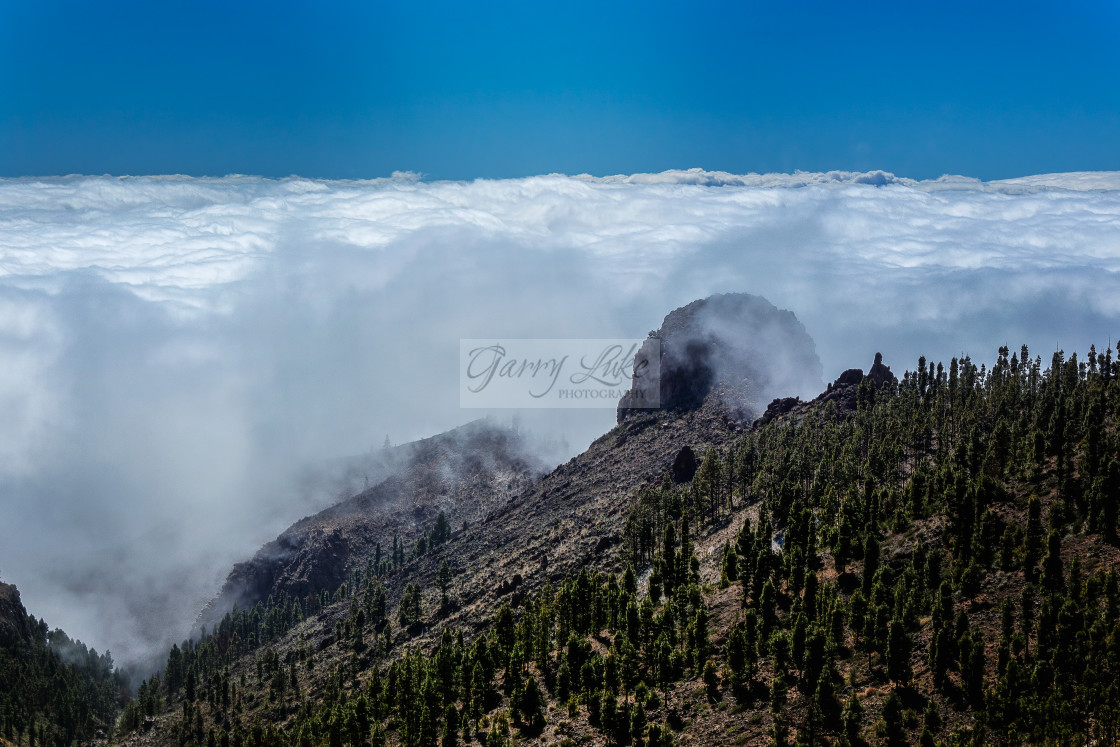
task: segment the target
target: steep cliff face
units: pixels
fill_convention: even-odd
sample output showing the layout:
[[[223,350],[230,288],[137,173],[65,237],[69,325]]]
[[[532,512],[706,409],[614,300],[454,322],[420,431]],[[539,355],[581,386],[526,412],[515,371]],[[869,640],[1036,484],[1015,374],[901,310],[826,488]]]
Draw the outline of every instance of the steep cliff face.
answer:
[[[479,521],[534,482],[546,469],[518,433],[479,421],[440,435],[400,447],[407,453],[394,473],[375,486],[317,514],[300,520],[258,551],[253,558],[234,567],[217,598],[203,611],[198,623],[210,626],[235,605],[246,607],[280,592],[299,597],[335,589],[355,570],[374,557],[378,543],[387,558],[395,536],[407,547],[432,526],[441,510],[453,528]]]
[[[668,313],[659,329],[651,334],[639,355],[639,361],[658,359],[659,377],[635,377],[630,392],[619,401],[618,423],[640,412],[641,404],[658,397],[661,410],[682,411],[697,409],[706,399],[713,398],[742,421],[751,422],[773,398],[784,395],[812,396],[822,388],[822,369],[813,341],[792,312],[779,309],[762,297],[745,294],[723,294],[696,301]]]

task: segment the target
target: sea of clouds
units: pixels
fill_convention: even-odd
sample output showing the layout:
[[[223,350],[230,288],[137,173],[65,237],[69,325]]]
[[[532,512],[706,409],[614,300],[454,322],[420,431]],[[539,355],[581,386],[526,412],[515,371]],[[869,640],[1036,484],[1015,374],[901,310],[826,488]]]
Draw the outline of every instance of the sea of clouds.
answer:
[[[827,381],[849,367],[867,367],[880,349],[896,371],[912,367],[920,354],[940,361],[964,353],[989,362],[999,346],[1026,343],[1047,362],[1056,348],[1083,353],[1120,336],[1120,173],[1058,174],[987,183],[959,176],[918,183],[882,172],[740,175],[693,170],[609,177],[551,175],[514,180],[428,183],[409,173],[372,181],[322,181],[299,178],[71,177],[0,180],[0,579],[19,584],[30,610],[121,660],[133,660],[183,636],[230,566],[289,524],[353,488],[326,480],[324,460],[430,435],[479,416],[459,408],[457,362],[459,338],[644,337],[671,309],[713,293],[745,290],[795,312],[816,341]],[[614,424],[611,410],[527,414],[526,427],[568,444],[555,458],[570,456]]]

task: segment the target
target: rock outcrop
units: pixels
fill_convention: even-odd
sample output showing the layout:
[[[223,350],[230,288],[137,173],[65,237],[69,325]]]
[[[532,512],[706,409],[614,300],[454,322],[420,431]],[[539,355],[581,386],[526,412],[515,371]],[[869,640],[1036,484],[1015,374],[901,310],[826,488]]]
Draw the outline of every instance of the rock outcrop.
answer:
[[[897,383],[897,378],[886,365],[882,363],[882,353],[876,353],[873,365],[867,374],[860,368],[847,369],[821,393],[807,403],[795,398],[782,398],[773,400],[761,417],[754,422],[755,427],[764,425],[774,420],[789,416],[798,418],[814,406],[832,403],[841,414],[855,412],[858,401],[860,388],[865,382],[877,388],[886,385],[893,385]]]
[[[659,330],[652,332],[639,353],[631,390],[618,402],[618,423],[633,415],[649,411],[642,406],[659,400],[658,410],[693,411],[713,395],[738,421],[749,422],[777,395],[811,395],[820,391],[822,369],[813,341],[792,312],[779,309],[762,297],[745,294],[724,294],[698,300],[668,314]],[[659,369],[657,377],[637,375],[642,363],[654,362],[655,357]]]
[[[897,382],[897,377],[891,372],[890,368],[882,363],[882,354],[877,352],[874,361],[873,365],[866,376],[877,385],[888,383],[892,384]]]
[[[755,427],[764,425],[792,411],[798,405],[803,402],[798,397],[787,397],[773,400],[759,419],[754,423]]]

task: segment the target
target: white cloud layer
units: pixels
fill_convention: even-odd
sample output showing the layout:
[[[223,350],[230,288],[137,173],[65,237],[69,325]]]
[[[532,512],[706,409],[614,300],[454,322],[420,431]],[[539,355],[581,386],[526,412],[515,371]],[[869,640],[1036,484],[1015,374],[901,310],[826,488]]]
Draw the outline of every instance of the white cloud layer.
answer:
[[[389,436],[396,443],[441,431],[476,415],[459,409],[455,367],[460,337],[641,337],[675,307],[715,292],[754,292],[797,314],[816,341],[827,379],[852,366],[867,367],[877,349],[897,371],[912,366],[920,354],[944,360],[964,352],[989,361],[999,345],[1027,343],[1046,360],[1055,346],[1080,352],[1120,334],[1120,173],[1057,174],[985,183],[957,176],[919,183],[884,173],[741,175],[695,170],[601,178],[554,175],[503,181],[424,183],[411,174],[365,182],[329,182],[296,178],[74,177],[0,180],[0,566],[35,612],[90,643],[128,659],[183,634],[230,564],[327,499],[323,486],[299,480],[304,468],[331,456],[363,452]],[[530,427],[564,434],[574,451],[614,424],[612,412],[588,410],[526,421]]]

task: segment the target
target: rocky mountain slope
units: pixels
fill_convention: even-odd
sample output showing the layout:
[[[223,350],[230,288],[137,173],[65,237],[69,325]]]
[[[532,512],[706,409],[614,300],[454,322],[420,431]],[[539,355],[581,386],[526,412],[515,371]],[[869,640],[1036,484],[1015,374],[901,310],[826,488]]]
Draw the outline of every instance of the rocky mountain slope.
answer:
[[[544,474],[545,467],[524,437],[512,430],[484,421],[477,421],[437,436],[397,447],[389,476],[374,486],[338,504],[295,523],[247,561],[234,566],[219,595],[200,616],[200,624],[212,626],[235,605],[248,608],[272,595],[286,594],[299,599],[325,590],[333,592],[353,571],[375,561],[378,545],[387,558],[394,543],[411,546],[433,526],[441,511],[451,528],[481,521]]]
[[[955,359],[945,366],[925,362],[898,378],[878,357],[868,372],[851,368],[813,400],[778,399],[761,413],[742,406],[743,381],[717,376],[698,389],[704,396],[660,411],[622,411],[619,424],[582,454],[490,508],[484,518],[388,565],[352,570],[333,594],[276,604],[224,619],[206,639],[172,652],[163,678],[147,682],[126,724],[124,740],[138,745],[245,744],[273,747],[327,745],[586,744],[1115,744],[1120,736],[1120,549],[1120,365],[1093,350],[1085,362],[1057,354],[1046,369],[1023,348],[1017,356],[1002,348],[992,368]],[[679,371],[710,371],[703,356]]]

